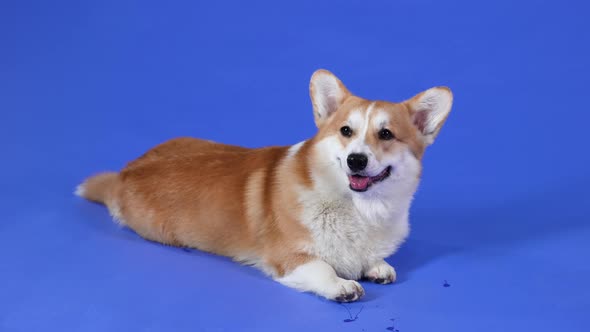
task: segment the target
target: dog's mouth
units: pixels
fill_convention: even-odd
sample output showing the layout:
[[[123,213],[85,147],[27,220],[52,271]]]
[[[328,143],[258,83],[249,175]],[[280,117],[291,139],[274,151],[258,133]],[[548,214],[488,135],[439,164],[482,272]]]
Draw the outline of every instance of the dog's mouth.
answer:
[[[370,186],[374,184],[382,181],[389,177],[391,172],[392,167],[388,166],[381,172],[375,176],[364,176],[356,174],[349,175],[350,189],[357,192],[362,192],[367,191]]]

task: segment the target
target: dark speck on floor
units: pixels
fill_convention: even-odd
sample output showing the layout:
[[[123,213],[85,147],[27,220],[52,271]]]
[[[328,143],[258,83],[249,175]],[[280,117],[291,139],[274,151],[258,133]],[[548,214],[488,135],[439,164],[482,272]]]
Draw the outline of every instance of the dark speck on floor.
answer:
[[[386,326],[386,330],[388,330],[394,332],[399,332],[399,329],[396,329],[395,324],[395,319],[391,318],[393,319],[390,319],[392,323],[391,322],[391,326],[387,327]]]
[[[362,311],[364,308],[364,306],[361,306],[360,310],[358,311],[354,317],[352,315],[350,311],[346,306],[342,304],[342,305],[347,311],[349,315],[349,318],[344,319],[343,322],[347,322],[348,323],[353,322],[357,320],[359,315]]]
[[[450,284],[446,281],[448,280],[444,280],[443,287],[450,287]]]

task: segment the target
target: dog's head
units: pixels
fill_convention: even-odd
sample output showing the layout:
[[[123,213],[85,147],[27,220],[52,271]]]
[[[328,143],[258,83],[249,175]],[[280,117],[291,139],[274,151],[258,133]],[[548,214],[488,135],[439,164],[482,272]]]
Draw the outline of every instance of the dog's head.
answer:
[[[319,130],[314,139],[319,149],[318,158],[322,167],[327,168],[340,184],[347,185],[349,189],[362,195],[381,192],[387,189],[389,183],[408,181],[417,181],[421,172],[421,159],[426,147],[434,141],[450,111],[452,103],[452,93],[447,87],[436,87],[425,91],[404,102],[398,103],[379,101],[371,101],[352,95],[338,78],[326,70],[318,70],[313,74],[310,84],[310,93],[314,111],[315,122]]]

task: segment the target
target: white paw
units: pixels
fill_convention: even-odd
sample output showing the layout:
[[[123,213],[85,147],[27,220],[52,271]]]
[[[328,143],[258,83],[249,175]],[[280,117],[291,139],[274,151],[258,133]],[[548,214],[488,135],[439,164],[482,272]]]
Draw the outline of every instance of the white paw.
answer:
[[[371,268],[365,273],[365,277],[371,281],[376,283],[383,284],[393,283],[396,279],[396,272],[394,268],[384,261],[381,261]]]
[[[365,294],[364,290],[361,285],[357,282],[353,280],[340,279],[337,284],[336,292],[329,299],[339,302],[352,302],[357,300],[361,298]]]
[[[328,299],[340,302],[349,302],[356,301],[364,295],[364,291],[360,284],[353,280],[348,280],[338,277],[334,269],[328,264],[322,260],[316,259],[300,265],[287,275],[276,280],[283,284],[295,288],[301,291],[309,291]]]

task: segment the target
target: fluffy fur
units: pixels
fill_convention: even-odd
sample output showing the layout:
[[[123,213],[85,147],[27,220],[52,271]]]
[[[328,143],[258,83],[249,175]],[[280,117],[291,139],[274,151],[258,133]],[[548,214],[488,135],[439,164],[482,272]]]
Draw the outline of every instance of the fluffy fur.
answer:
[[[77,188],[77,194],[90,200],[105,204],[114,218],[147,239],[171,245],[191,247],[231,257],[237,261],[257,266],[279,282],[302,291],[309,291],[333,300],[344,302],[358,300],[365,292],[355,280],[365,277],[379,283],[395,282],[396,271],[383,260],[396,251],[409,233],[408,211],[421,174],[421,159],[426,147],[434,141],[451,108],[452,95],[449,89],[442,87],[430,89],[402,103],[366,100],[351,94],[337,77],[325,70],[318,70],[311,78],[310,91],[318,133],[313,137],[290,147],[275,147],[249,149],[190,138],[177,138],[157,146],[129,164],[119,172],[101,173],[88,179]],[[353,171],[346,161],[352,153],[367,156],[367,166],[361,171]],[[387,128],[395,137],[385,140],[379,133]],[[355,178],[364,191],[352,190]],[[346,125],[352,133],[348,137],[340,131]]]

